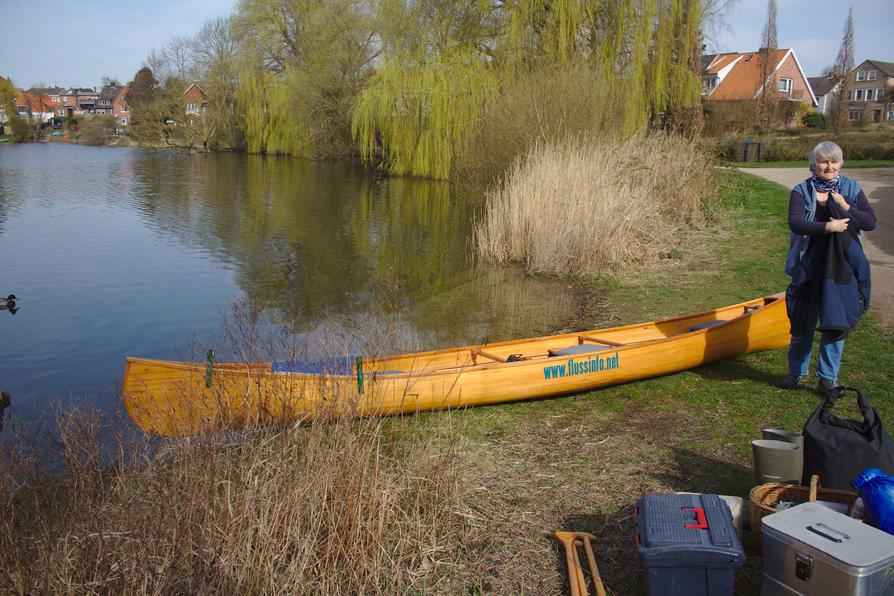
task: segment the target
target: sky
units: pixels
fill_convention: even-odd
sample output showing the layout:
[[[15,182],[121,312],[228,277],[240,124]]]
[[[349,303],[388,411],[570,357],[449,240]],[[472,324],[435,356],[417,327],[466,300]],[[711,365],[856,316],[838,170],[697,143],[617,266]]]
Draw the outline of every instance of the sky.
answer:
[[[23,0],[0,0],[0,75],[11,77],[16,86],[28,88],[32,85],[98,87],[103,77],[116,78],[122,82],[130,81],[152,49],[160,48],[173,36],[193,36],[208,18],[231,15],[238,0],[78,0],[67,2],[34,3]],[[841,40],[849,4],[840,0],[777,0],[777,29],[779,46],[793,49],[807,76],[818,76],[835,60]],[[894,22],[894,0],[854,0],[855,66],[869,58],[894,62],[894,38],[891,27]],[[726,26],[713,34],[708,45],[708,51],[753,51],[759,48],[767,7],[767,0],[740,0],[725,16]]]
[[[231,15],[238,0],[78,0],[58,2],[32,2],[25,0],[0,0],[0,75],[10,77],[16,86],[26,88],[38,83],[63,87],[99,87],[103,77],[116,78],[123,83],[132,80],[152,49],[161,47],[173,36],[194,36],[208,18]]]
[[[792,48],[807,77],[820,76],[825,68],[834,64],[840,47],[849,8],[853,5],[854,17],[855,67],[868,58],[894,63],[894,0],[855,0],[851,3],[840,0],[777,0],[777,39],[779,48]],[[748,52],[758,50],[767,16],[767,0],[739,0],[738,4],[725,15],[726,27],[712,35],[707,49],[715,52],[728,51]]]

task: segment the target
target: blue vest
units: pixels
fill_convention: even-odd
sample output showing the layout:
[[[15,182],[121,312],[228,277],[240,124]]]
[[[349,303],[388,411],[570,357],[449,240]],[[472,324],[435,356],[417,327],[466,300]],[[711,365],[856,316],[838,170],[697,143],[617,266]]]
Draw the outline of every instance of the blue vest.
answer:
[[[798,235],[791,231],[790,236],[790,246],[785,265],[785,273],[791,277],[794,276],[808,247],[810,235]],[[816,211],[817,204],[815,191],[810,177],[796,186],[793,190],[799,192],[804,199],[806,220],[812,221]],[[856,180],[841,175],[839,192],[845,199],[848,204],[852,206],[856,205],[857,199],[862,189]],[[857,238],[861,243],[861,237],[858,230]]]

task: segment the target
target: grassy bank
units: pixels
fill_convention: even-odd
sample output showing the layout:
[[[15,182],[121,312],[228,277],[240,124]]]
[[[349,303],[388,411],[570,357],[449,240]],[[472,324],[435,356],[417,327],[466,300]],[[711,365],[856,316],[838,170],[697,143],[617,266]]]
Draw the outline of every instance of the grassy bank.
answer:
[[[28,456],[0,458],[0,471],[14,471],[0,487],[0,592],[180,592],[557,593],[567,590],[564,556],[552,534],[557,528],[595,533],[596,556],[606,585],[615,594],[639,594],[643,590],[633,538],[632,506],[645,492],[698,491],[746,496],[753,483],[749,442],[766,425],[798,430],[818,402],[812,391],[785,392],[775,385],[786,369],[784,350],[742,356],[671,376],[566,397],[353,424],[325,425],[149,446],[124,444],[114,466],[102,469],[97,463],[97,420],[89,416],[66,419],[59,451],[70,473],[65,480],[27,473]],[[677,256],[626,274],[588,278],[592,305],[580,328],[630,323],[701,310],[783,290],[782,264],[788,237],[785,219],[788,189],[725,169],[720,174],[722,207],[713,214],[713,225],[682,235]],[[889,347],[894,335],[869,316],[854,332],[845,349],[842,380],[865,390],[890,426],[894,421],[894,358]],[[747,567],[737,574],[737,595],[759,592],[760,552],[746,532]]]
[[[798,431],[819,401],[811,390],[788,392],[775,387],[786,371],[785,350],[746,355],[675,375],[568,397],[464,411],[459,421],[468,461],[466,475],[496,505],[489,523],[490,545],[468,563],[467,571],[484,590],[499,593],[555,593],[567,588],[563,555],[551,533],[557,529],[588,531],[597,536],[596,553],[604,581],[617,594],[638,594],[643,590],[633,538],[632,506],[645,492],[692,491],[746,496],[753,485],[750,443],[768,425]],[[735,172],[723,172],[721,192],[725,202],[718,225],[692,235],[680,247],[682,258],[662,260],[662,269],[591,280],[602,292],[591,325],[629,323],[695,311],[783,290],[788,280],[781,271],[788,239],[785,216],[788,189]],[[894,389],[894,356],[886,347],[894,338],[891,331],[880,326],[870,313],[847,341],[841,379],[866,391],[888,425],[894,424],[894,405],[887,398]],[[737,594],[759,593],[761,553],[747,531],[744,540],[749,563],[737,575]],[[840,414],[855,417],[857,408],[843,404]]]

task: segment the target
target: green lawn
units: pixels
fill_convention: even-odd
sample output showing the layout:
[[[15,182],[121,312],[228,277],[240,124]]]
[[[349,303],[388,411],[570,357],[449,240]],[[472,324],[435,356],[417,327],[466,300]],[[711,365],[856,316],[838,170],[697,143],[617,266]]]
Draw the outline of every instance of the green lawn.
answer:
[[[759,162],[728,162],[723,164],[730,167],[743,168],[793,168],[800,167],[807,168],[807,163],[805,159],[804,161]],[[845,167],[850,169],[861,168],[869,168],[890,167],[894,166],[894,160],[845,160]]]
[[[617,593],[634,594],[643,591],[630,516],[636,498],[648,492],[694,491],[738,495],[746,498],[754,484],[750,443],[766,426],[798,431],[820,400],[811,390],[785,391],[775,386],[786,372],[785,349],[747,355],[677,374],[572,396],[474,409],[451,415],[451,425],[458,429],[470,456],[469,482],[487,487],[495,505],[491,530],[495,547],[512,566],[487,570],[499,579],[488,579],[485,584],[502,593],[536,592],[566,589],[561,553],[549,533],[556,529],[589,531],[597,535],[597,557],[605,583]],[[782,291],[788,282],[782,271],[788,239],[786,218],[787,188],[733,171],[722,173],[725,204],[716,223],[698,237],[699,246],[682,247],[683,260],[665,275],[594,281],[606,294],[607,313],[615,325],[689,313]],[[889,349],[894,335],[869,314],[847,341],[840,379],[865,391],[890,427],[894,425],[894,351]],[[737,574],[737,593],[759,593],[761,560],[759,548],[746,531],[747,566]],[[857,409],[851,403],[840,409],[844,415],[857,416]]]

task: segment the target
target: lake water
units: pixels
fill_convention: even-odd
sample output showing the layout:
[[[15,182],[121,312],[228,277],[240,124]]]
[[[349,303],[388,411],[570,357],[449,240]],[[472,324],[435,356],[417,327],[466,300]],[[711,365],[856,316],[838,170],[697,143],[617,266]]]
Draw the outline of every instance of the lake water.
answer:
[[[222,314],[243,298],[258,306],[266,323],[286,326],[301,336],[319,335],[336,321],[358,335],[379,324],[384,306],[396,310],[405,344],[427,349],[545,334],[554,331],[571,317],[576,303],[565,284],[475,266],[471,230],[482,200],[459,196],[445,183],[414,179],[379,177],[353,163],[323,163],[233,154],[196,155],[56,144],[0,145],[0,298],[14,292],[19,298],[19,312],[0,311],[0,389],[13,395],[7,419],[26,421],[42,416],[51,405],[83,400],[113,405],[127,355],[182,360],[194,348],[215,347],[222,356]]]

